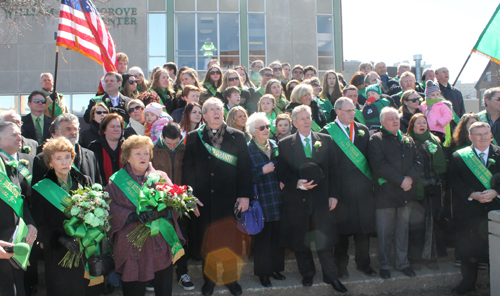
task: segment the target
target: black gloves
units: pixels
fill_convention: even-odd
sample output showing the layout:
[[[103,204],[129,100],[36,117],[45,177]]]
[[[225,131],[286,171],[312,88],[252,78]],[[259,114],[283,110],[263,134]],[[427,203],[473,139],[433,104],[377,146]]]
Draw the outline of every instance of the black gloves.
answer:
[[[139,215],[135,213],[131,213],[128,217],[128,221],[131,222],[139,222],[146,223],[154,221],[161,218],[168,217],[170,213],[169,209],[165,209],[161,211],[159,211],[155,210],[147,212],[143,212]]]
[[[64,246],[67,250],[71,252],[76,253],[80,251],[80,248],[79,243],[74,240],[74,239],[67,236],[61,236],[58,240],[60,244]]]
[[[131,222],[139,222],[140,220],[140,216],[134,212],[135,213],[131,213],[128,217],[128,221]]]
[[[50,94],[49,96],[52,100],[53,101],[57,100],[55,99],[58,98],[58,93],[56,92],[54,92]]]

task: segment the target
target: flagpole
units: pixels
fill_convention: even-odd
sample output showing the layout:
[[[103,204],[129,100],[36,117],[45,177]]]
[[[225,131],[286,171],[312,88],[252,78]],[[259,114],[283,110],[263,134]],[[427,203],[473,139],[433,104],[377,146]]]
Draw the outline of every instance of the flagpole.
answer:
[[[458,79],[463,71],[471,56],[472,52],[471,52],[467,58],[458,75],[455,80],[455,81],[452,86],[455,86],[456,82],[457,84]]]
[[[59,50],[59,46],[56,45],[55,65],[54,79],[53,92],[54,94],[56,91],[57,80],[58,70],[58,60]],[[55,99],[54,102],[52,104],[52,118],[55,118],[55,103],[56,105]]]

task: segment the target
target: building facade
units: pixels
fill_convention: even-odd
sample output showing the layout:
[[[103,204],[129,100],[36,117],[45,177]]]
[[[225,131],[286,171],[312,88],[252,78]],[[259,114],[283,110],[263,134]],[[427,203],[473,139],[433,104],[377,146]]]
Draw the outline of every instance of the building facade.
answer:
[[[252,60],[261,59],[267,65],[276,59],[290,64],[313,65],[321,72],[331,69],[342,72],[341,0],[146,0],[111,0],[105,3],[96,5],[106,22],[119,52],[125,52],[129,58],[129,66],[140,66],[146,76],[156,66],[161,66],[168,61],[174,61],[179,67],[188,66],[197,69],[203,77],[207,62],[212,56],[218,59],[223,69],[229,69],[240,64],[247,67]],[[40,88],[40,72],[55,72],[55,36],[58,24],[59,7],[47,7],[48,13],[42,18],[33,16],[30,20],[30,7],[14,12],[23,17],[31,27],[10,40],[8,46],[0,47],[0,72],[4,78],[0,82],[0,110],[14,108],[22,114],[30,113],[26,103],[27,95],[32,91]],[[79,115],[85,111],[89,100],[96,92],[99,79],[104,73],[100,65],[78,53],[65,49],[60,49],[57,83],[57,91],[64,94],[72,112]],[[212,55],[205,55],[205,42],[212,46]]]
[[[492,61],[490,61],[485,68],[483,72],[475,86],[475,89],[477,93],[478,102],[479,106],[479,110],[484,110],[485,108],[483,97],[484,93],[487,89],[500,86],[500,65]]]

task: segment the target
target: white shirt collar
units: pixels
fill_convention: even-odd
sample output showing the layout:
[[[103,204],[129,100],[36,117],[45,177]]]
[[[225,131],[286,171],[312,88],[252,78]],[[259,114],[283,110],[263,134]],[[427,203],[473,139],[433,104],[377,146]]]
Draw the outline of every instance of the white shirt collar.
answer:
[[[16,160],[18,160],[18,156],[16,152],[15,154],[11,155],[12,158]]]
[[[487,161],[489,153],[489,147],[490,149],[489,145],[485,151],[482,151],[478,150],[475,146],[474,149],[479,158],[480,153],[485,153],[485,156],[484,154],[483,159],[484,163],[487,163]]]
[[[110,99],[114,108],[115,107],[118,105],[120,96],[119,95],[116,97],[110,97]]]
[[[309,143],[311,146],[312,148],[312,142],[311,131],[307,137],[305,137],[301,134],[298,132],[296,132],[300,134],[299,135],[304,146],[306,143],[305,138],[308,138],[310,140]]]

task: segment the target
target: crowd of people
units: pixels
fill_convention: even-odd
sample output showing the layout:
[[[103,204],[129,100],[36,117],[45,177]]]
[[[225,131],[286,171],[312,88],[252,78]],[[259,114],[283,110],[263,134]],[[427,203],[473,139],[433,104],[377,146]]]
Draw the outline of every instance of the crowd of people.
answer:
[[[238,282],[238,262],[252,254],[254,262],[254,273],[263,287],[272,287],[272,280],[284,280],[285,248],[294,253],[304,286],[311,287],[316,271],[312,252],[317,251],[324,281],[340,294],[349,291],[340,281],[349,277],[349,239],[353,237],[357,270],[365,276],[389,279],[393,268],[412,278],[420,268],[439,269],[438,258],[448,256],[446,248],[453,247],[463,278],[452,291],[461,295],[474,290],[478,271],[488,264],[487,212],[500,209],[500,148],[496,145],[500,138],[500,88],[489,89],[484,94],[485,110],[477,114],[466,113],[461,92],[450,85],[448,68],[425,69],[419,84],[408,63],[399,64],[397,77],[388,77],[386,63],[362,63],[348,84],[340,73],[329,69],[320,80],[316,68],[274,61],[267,68],[261,60],[252,61],[249,71],[241,65],[224,72],[216,59],[209,62],[203,82],[195,70],[169,63],[152,71],[149,81],[139,67],[128,68],[128,56],[118,53],[118,73],[108,72],[100,81],[105,92],[91,98],[84,117],[89,127],[82,131],[78,117],[68,112],[64,95],[54,92],[51,73],[41,73],[41,91],[33,91],[27,98],[31,113],[21,117],[14,109],[0,113],[0,177],[6,188],[0,197],[0,295],[32,295],[38,282],[38,258],[44,258],[47,295],[99,295],[110,292],[110,286],[121,286],[124,295],[144,295],[146,290],[154,290],[157,295],[171,295],[174,280],[186,290],[196,289],[188,270],[188,259],[202,260],[204,275],[200,293],[211,296],[220,279],[233,296],[244,293]],[[114,256],[114,269],[104,283],[92,284],[85,267],[86,259],[78,268],[68,269],[59,264],[67,252],[78,252],[80,243],[66,229],[66,217],[44,190],[31,187],[47,180],[68,194],[83,185],[102,184],[109,196],[111,229],[107,234]],[[167,184],[190,185],[198,201],[190,219],[179,219],[179,214],[168,209],[138,212],[133,200],[140,195],[126,184],[145,184],[150,174],[160,174]],[[136,247],[126,238],[139,224],[167,220],[174,229],[172,233],[184,247],[184,255],[178,259],[169,240],[161,234],[146,239],[141,249]],[[25,272],[13,263],[11,237],[21,220],[28,226],[26,242],[31,245],[30,265]],[[256,196],[262,208],[264,226],[258,234],[251,236],[239,230],[235,212],[246,212]],[[370,259],[370,239],[377,241],[378,273]],[[219,260],[225,269],[220,278],[212,271]]]

